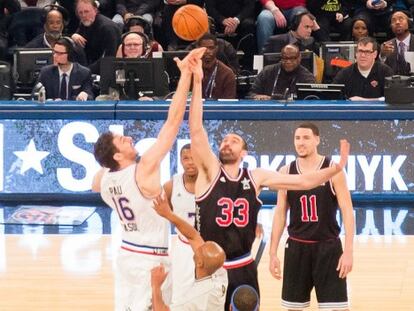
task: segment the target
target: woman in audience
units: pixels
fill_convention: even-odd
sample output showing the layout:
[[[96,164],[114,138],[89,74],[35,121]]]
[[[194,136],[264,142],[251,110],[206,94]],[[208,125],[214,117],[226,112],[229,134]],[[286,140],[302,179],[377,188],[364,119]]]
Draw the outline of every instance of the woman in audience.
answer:
[[[363,37],[371,36],[373,35],[373,31],[370,24],[362,17],[357,17],[353,19],[352,24],[352,39],[353,41],[357,41]]]

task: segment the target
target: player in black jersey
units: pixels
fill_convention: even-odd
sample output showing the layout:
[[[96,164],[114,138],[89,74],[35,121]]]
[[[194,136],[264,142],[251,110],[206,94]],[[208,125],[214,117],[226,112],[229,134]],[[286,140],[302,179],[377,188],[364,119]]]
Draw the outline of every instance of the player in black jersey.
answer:
[[[227,258],[224,267],[228,270],[229,283],[226,304],[227,311],[233,290],[243,284],[251,285],[259,292],[257,276],[257,267],[250,253],[255,234],[255,229],[257,221],[257,214],[262,204],[258,197],[263,186],[274,190],[279,189],[310,189],[324,182],[342,170],[346,162],[349,151],[349,145],[346,140],[341,141],[341,159],[340,164],[316,172],[312,172],[304,176],[292,175],[287,176],[276,172],[259,168],[252,170],[240,169],[240,165],[244,156],[247,155],[247,145],[241,136],[234,134],[227,134],[219,147],[219,160],[211,149],[206,131],[203,127],[202,120],[203,111],[201,95],[202,73],[201,62],[198,62],[197,66],[193,67],[193,89],[189,119],[192,155],[199,172],[195,187],[196,201],[196,226],[204,240],[216,241],[224,250]]]
[[[314,286],[320,309],[335,310],[348,310],[346,279],[347,274],[352,270],[353,256],[354,218],[351,197],[347,186],[344,172],[340,172],[330,180],[310,190],[304,191],[279,191],[274,217],[270,248],[270,272],[277,279],[281,279],[280,262],[277,255],[278,246],[285,227],[287,210],[290,210],[290,222],[288,228],[289,237],[285,245],[285,251],[282,296],[282,306],[290,310],[300,310],[309,306],[311,290]],[[321,170],[332,165],[330,159],[319,154],[317,150],[320,141],[319,130],[313,123],[308,122],[300,125],[296,130],[294,136],[294,144],[298,156],[296,160],[284,167],[279,171],[290,176],[304,176],[308,173]],[[339,204],[345,229],[345,243],[343,251],[339,237],[340,229],[336,219]]]

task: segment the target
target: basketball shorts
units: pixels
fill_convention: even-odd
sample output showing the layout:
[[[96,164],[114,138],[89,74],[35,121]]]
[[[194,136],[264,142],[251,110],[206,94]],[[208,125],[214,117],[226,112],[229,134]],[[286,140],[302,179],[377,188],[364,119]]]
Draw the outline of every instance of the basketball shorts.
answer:
[[[172,302],[175,303],[182,300],[182,298],[189,294],[188,293],[189,288],[191,288],[194,282],[195,276],[195,266],[193,258],[194,253],[190,245],[177,235],[174,235],[172,242],[172,246],[170,254],[171,258],[172,291]]]
[[[343,252],[340,239],[335,239],[313,243],[300,242],[289,238],[286,242],[285,248],[284,267],[282,294],[282,306],[288,309],[299,310],[310,306],[310,294],[314,286],[320,310],[321,309],[330,309],[341,310],[348,309],[347,289],[346,280],[339,278],[339,271],[336,271],[339,259]]]
[[[168,256],[159,256],[134,253],[126,250],[120,249],[116,260],[115,277],[115,311],[136,310],[141,310],[143,311],[152,310],[151,297],[152,299],[151,276],[151,269],[162,263],[168,273],[170,270],[170,260]],[[171,302],[171,277],[169,272],[161,288],[164,301],[167,305]]]

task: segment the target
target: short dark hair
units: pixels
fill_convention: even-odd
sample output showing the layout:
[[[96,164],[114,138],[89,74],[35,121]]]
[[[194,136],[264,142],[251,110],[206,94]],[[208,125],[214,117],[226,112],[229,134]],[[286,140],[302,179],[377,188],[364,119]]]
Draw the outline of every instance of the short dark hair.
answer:
[[[301,124],[295,129],[302,128],[311,129],[313,134],[316,136],[320,136],[319,129],[314,123],[310,122],[305,122]]]
[[[373,51],[378,51],[378,44],[376,40],[372,37],[368,36],[366,37],[364,37],[358,40],[357,45],[357,46],[360,45],[366,46],[367,44],[372,43],[373,47]]]
[[[112,132],[105,132],[100,135],[94,146],[94,156],[98,163],[103,167],[109,168],[112,172],[119,168],[119,164],[113,157],[115,153],[119,151],[113,143],[114,135]]]
[[[180,151],[180,156],[181,156],[184,150],[190,150],[191,148],[191,144],[189,143],[187,144],[186,144],[183,146],[182,147]]]
[[[255,311],[259,309],[259,305],[260,303],[258,294],[256,290],[252,287],[248,285],[241,285],[235,289],[232,295],[231,300],[231,304],[233,308],[239,311]]]
[[[217,46],[218,45],[217,38],[215,35],[208,32],[207,32],[201,36],[197,41],[197,46],[200,47],[202,41],[211,40],[213,41],[215,46]]]

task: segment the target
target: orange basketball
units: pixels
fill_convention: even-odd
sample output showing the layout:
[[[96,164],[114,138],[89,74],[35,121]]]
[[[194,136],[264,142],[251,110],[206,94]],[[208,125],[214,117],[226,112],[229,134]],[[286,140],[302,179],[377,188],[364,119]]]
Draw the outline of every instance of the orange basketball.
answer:
[[[207,32],[209,28],[208,21],[208,17],[205,11],[201,7],[192,4],[188,4],[183,6],[176,11],[173,17],[172,22],[173,29],[177,36],[184,40],[189,41],[193,41],[199,39],[203,34]]]

